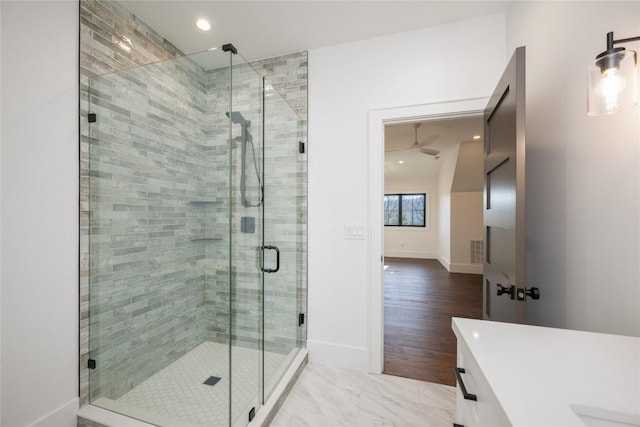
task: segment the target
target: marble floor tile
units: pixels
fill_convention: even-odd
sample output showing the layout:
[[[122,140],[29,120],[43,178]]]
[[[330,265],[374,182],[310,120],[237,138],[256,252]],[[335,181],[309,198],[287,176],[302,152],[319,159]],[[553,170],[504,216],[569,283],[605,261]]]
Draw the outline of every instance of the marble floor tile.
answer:
[[[300,376],[283,405],[270,425],[274,427],[339,427],[343,426],[364,427],[430,427],[451,426],[455,416],[455,388],[447,386],[387,375],[376,375],[355,371],[324,366],[310,363]]]

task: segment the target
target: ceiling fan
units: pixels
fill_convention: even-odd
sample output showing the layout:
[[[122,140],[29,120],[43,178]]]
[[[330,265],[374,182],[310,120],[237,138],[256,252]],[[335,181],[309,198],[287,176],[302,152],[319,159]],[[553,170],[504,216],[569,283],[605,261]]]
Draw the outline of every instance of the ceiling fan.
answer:
[[[410,146],[403,148],[391,150],[384,150],[387,152],[394,152],[408,150],[412,150],[420,152],[427,155],[436,156],[441,152],[435,149],[425,148],[428,145],[433,143],[439,136],[438,134],[434,134],[419,142],[418,139],[418,129],[421,125],[421,123],[413,123],[414,131],[414,141]]]

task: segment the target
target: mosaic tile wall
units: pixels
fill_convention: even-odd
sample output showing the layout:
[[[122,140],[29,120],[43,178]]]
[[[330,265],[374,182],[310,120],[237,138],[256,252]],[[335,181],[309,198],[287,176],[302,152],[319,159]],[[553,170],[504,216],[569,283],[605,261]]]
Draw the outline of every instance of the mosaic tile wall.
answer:
[[[88,403],[89,322],[105,327],[92,328],[92,344],[105,351],[100,361],[103,368],[98,393],[120,393],[184,354],[203,340],[228,341],[229,298],[228,291],[228,241],[191,241],[195,237],[224,237],[228,230],[228,217],[221,221],[221,214],[228,211],[228,130],[223,112],[227,72],[206,71],[190,60],[171,61],[169,70],[158,64],[115,76],[105,76],[91,84],[99,120],[90,129],[86,121],[88,79],[108,73],[179,56],[181,52],[114,1],[81,0],[81,307],[80,404]],[[284,314],[287,309],[294,315],[306,305],[306,155],[284,155],[267,149],[267,162],[290,158],[273,169],[298,178],[295,197],[268,200],[288,215],[289,223],[279,229],[296,243],[282,250],[297,266],[268,289],[265,298],[266,348],[284,352],[292,346],[304,346],[305,330]],[[256,346],[259,299],[256,286],[256,234],[239,234],[234,242],[234,293],[231,301],[233,309],[232,338],[235,345]],[[254,68],[274,82],[275,87],[304,119],[291,122],[268,125],[274,140],[305,138],[307,53],[299,53],[251,64]],[[247,82],[238,79],[242,73],[234,73],[234,105],[239,107],[260,101],[254,86],[259,81],[246,65]],[[148,105],[142,122],[145,135],[139,135],[128,126],[140,105],[116,105],[133,91]],[[234,228],[239,228],[239,218],[258,208],[240,208],[236,193],[232,199]],[[109,303],[92,306],[89,320],[89,276],[91,271],[92,289]],[[276,186],[280,175],[266,185],[275,194],[289,185]],[[115,45],[128,38],[134,47],[127,53]],[[234,180],[238,183],[238,154],[232,152]],[[169,90],[164,78],[169,76],[181,83]],[[116,147],[129,146],[129,156],[116,155]],[[275,214],[267,226],[277,230],[279,218]],[[109,205],[112,209],[92,210],[101,203]],[[290,300],[296,298],[300,307],[292,309]],[[249,183],[249,192],[257,192],[258,185]],[[128,179],[110,181],[119,175]],[[89,150],[91,132],[91,169]],[[291,213],[298,221],[291,223]]]

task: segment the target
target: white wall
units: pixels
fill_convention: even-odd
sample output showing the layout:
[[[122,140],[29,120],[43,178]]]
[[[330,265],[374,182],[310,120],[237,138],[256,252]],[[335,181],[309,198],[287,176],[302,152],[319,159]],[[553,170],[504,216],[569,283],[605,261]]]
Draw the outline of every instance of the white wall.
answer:
[[[470,249],[470,240],[483,240],[483,192],[451,192],[451,272],[477,274],[482,274],[483,270],[482,264],[471,264]]]
[[[368,240],[344,240],[343,235],[344,223],[368,224],[367,168],[368,114],[370,109],[482,97],[490,94],[505,64],[504,15],[496,15],[309,51],[309,306],[308,344],[312,361],[363,370],[368,370],[368,255]]]
[[[37,424],[50,426],[74,426],[77,406],[78,380],[78,65],[78,3],[73,1],[45,2],[2,2],[1,7],[1,133],[1,257],[2,306],[1,311],[2,371],[1,386],[2,425],[9,427]]]
[[[483,192],[483,180],[484,156],[483,143],[480,141],[473,141],[471,142],[464,142],[460,143],[457,159],[455,173],[451,189],[452,192]]]
[[[460,273],[482,274],[483,270],[482,264],[471,264],[470,245],[470,240],[483,240],[483,201],[482,197],[483,183],[483,173],[484,155],[482,142],[473,141],[471,142],[462,142],[459,147],[454,177],[451,185],[450,206],[450,250],[451,260],[450,271]]]
[[[527,209],[527,278],[530,286],[540,286],[541,299],[528,305],[529,322],[537,324],[619,334],[640,335],[640,162],[640,115],[638,107],[607,117],[590,117],[586,115],[586,66],[605,46],[605,33],[613,30],[617,39],[640,34],[640,2],[580,2],[514,2],[507,16],[508,55],[519,45],[527,45]],[[626,49],[640,50],[640,42],[625,45]]]
[[[441,153],[442,165],[438,175],[438,188],[439,226],[438,230],[439,238],[439,260],[446,269],[450,271],[451,265],[451,188],[454,176],[460,144],[456,144],[456,146],[445,153]]]
[[[2,244],[1,246],[2,238],[2,199],[1,195],[2,181],[1,165],[2,165],[2,111],[2,102],[0,101],[0,423],[2,419],[2,376],[1,372],[2,362],[2,297],[1,299],[2,291]],[[0,100],[2,99],[2,57],[1,53],[2,43],[2,32],[0,27]],[[2,7],[0,3],[0,25],[2,22]]]
[[[401,178],[389,179],[385,176],[385,193],[426,193],[427,197],[426,227],[384,227],[384,255],[391,257],[430,259],[437,258],[438,246],[438,217],[437,182],[432,176],[426,176],[417,182],[413,179],[406,180]]]

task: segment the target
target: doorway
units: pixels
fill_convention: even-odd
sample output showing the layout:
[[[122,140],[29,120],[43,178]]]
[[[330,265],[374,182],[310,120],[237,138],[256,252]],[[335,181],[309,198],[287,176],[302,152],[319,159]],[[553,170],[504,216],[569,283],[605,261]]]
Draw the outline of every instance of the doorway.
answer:
[[[455,382],[453,371],[456,361],[456,339],[451,327],[451,317],[462,317],[480,319],[482,315],[482,276],[473,274],[449,273],[437,259],[385,258],[384,291],[385,295],[384,358],[384,374],[410,378],[429,382],[453,386]]]
[[[369,323],[370,343],[369,352],[370,360],[369,371],[373,373],[382,373],[384,368],[384,324],[385,320],[384,291],[383,285],[385,244],[384,227],[384,212],[383,208],[385,189],[385,125],[404,124],[441,120],[450,120],[473,116],[480,116],[488,98],[476,98],[465,100],[444,102],[414,106],[375,110],[370,111],[369,120],[370,149],[369,154],[369,189],[371,234],[370,239],[370,300]],[[437,247],[429,256],[413,256],[414,259],[426,258],[435,259],[449,270],[457,266],[446,256],[439,256]],[[443,224],[429,220],[429,227],[439,231]],[[402,257],[406,256],[413,249],[407,249]],[[439,149],[437,143],[428,148]],[[445,253],[450,255],[451,247]],[[415,140],[410,140],[412,146]],[[434,213],[428,210],[429,215]],[[423,252],[428,252],[424,247]],[[413,153],[413,157],[418,153]]]
[[[451,318],[456,317],[482,318],[482,257],[483,228],[482,224],[483,154],[483,116],[476,115],[428,118],[413,123],[385,124],[384,199],[384,366],[383,373],[449,385],[455,385],[453,371],[456,359],[456,340],[451,328]]]

